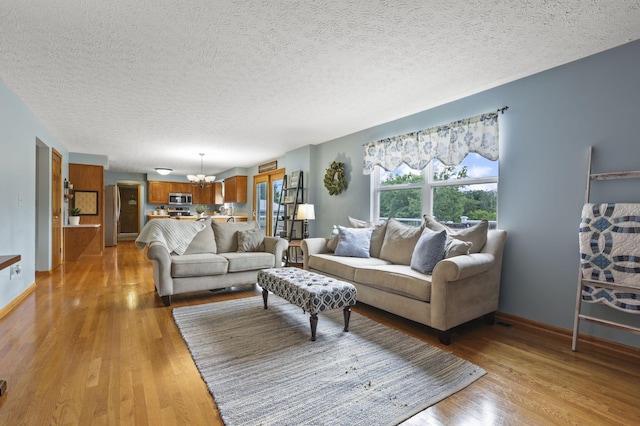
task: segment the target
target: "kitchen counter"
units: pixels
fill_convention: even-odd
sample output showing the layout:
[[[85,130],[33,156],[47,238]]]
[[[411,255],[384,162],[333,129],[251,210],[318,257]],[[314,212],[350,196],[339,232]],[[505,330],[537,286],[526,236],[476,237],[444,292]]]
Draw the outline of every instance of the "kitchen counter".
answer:
[[[198,217],[194,215],[190,215],[192,216],[174,216],[171,218],[178,220],[189,220],[194,221],[198,219]]]
[[[231,218],[232,218],[237,222],[246,222],[248,219],[246,215],[228,215],[216,214],[211,216],[214,221],[223,222],[227,222]]]
[[[209,216],[214,220],[220,222],[225,222],[233,217],[235,222],[245,222],[249,219],[246,214],[242,215],[243,214],[231,215],[214,214]],[[172,218],[178,220],[197,220],[198,216],[194,215],[188,216],[179,216],[161,215],[157,215],[147,214],[147,220],[158,219],[165,219]]]
[[[100,232],[100,224],[81,224],[77,225],[64,225],[64,261],[75,261],[84,255],[102,255],[103,251]]]
[[[147,217],[149,219],[158,219],[169,218],[171,217],[167,214],[163,215],[153,214],[149,214],[148,212]]]

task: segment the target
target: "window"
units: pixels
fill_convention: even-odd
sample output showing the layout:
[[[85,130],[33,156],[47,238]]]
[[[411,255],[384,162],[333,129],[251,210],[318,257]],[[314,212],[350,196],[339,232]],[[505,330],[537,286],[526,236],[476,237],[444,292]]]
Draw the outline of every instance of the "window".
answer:
[[[423,214],[433,215],[441,222],[453,224],[486,219],[492,222],[494,226],[497,219],[497,201],[498,161],[492,161],[474,153],[469,153],[459,165],[454,167],[446,166],[437,159],[432,160],[423,170],[415,170],[404,164],[392,172],[388,172],[377,166],[372,174],[373,204],[374,219],[383,221],[391,217],[409,225],[420,226]]]

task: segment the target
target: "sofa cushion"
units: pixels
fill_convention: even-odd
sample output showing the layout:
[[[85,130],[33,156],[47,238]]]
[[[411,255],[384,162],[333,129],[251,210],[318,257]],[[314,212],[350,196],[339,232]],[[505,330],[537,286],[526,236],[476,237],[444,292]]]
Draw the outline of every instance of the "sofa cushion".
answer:
[[[445,247],[447,240],[446,230],[442,230],[438,232],[426,228],[423,231],[414,249],[411,259],[410,267],[415,270],[424,274],[430,274],[438,262],[444,258]]]
[[[171,255],[172,262],[171,267],[171,276],[175,278],[180,277],[189,277],[202,276],[221,275],[226,274],[228,270],[228,261],[223,257],[216,254],[208,253],[200,253],[202,254],[178,255]]]
[[[265,235],[265,230],[257,228],[237,232],[237,236],[238,252],[250,252],[265,251],[264,241]]]
[[[309,269],[328,274],[345,280],[352,281],[355,273],[355,269],[359,267],[363,267],[381,265],[385,265],[390,262],[375,258],[361,258],[336,256],[332,254],[317,254],[309,257],[308,265]]]
[[[237,252],[238,248],[237,237],[236,232],[259,228],[256,222],[221,222],[213,221],[212,224],[217,247],[217,252],[222,253]]]
[[[424,214],[426,215],[423,215],[424,223],[425,227],[426,227],[432,230],[437,231],[445,230],[449,231],[449,228],[444,225],[436,220],[435,217],[428,215]]]
[[[338,243],[335,252],[335,256],[344,256],[366,258],[370,258],[370,245],[373,228],[347,228],[342,226],[338,226],[339,236]]]
[[[327,242],[326,246],[329,251],[334,252],[337,247],[338,242],[339,238],[339,233],[337,225],[333,225],[331,234],[327,240]]]
[[[217,248],[215,239],[211,223],[213,222],[209,216],[207,219],[203,221],[207,226],[202,230],[197,233],[187,248],[184,254],[189,254],[210,253],[217,254]]]
[[[349,216],[348,219],[352,227],[357,228],[374,228],[371,236],[370,251],[370,256],[373,257],[380,258],[381,249],[383,244],[387,226],[388,221],[381,224],[376,224],[372,222],[368,222],[356,219]]]
[[[445,259],[461,255],[465,255],[469,254],[472,243],[463,241],[453,238],[449,235],[447,235],[447,240],[445,246]]]
[[[412,269],[408,266],[402,265],[388,264],[390,265],[371,266],[356,269],[353,282],[365,285],[392,293],[398,294],[422,301],[429,302],[431,294],[431,275],[426,275]]]
[[[410,265],[412,255],[416,244],[424,228],[405,225],[391,217],[387,222],[386,230],[383,244],[381,249],[380,258],[395,264],[406,265]]]
[[[262,252],[241,252],[231,253],[220,254],[226,258],[229,264],[228,269],[229,272],[235,272],[256,270],[275,267],[275,257],[272,253]]]
[[[444,228],[449,236],[458,240],[471,243],[472,244],[469,251],[471,253],[480,253],[486,242],[487,238],[488,226],[489,225],[487,220],[483,220],[479,223],[471,227],[458,230],[456,229],[452,229],[436,221],[432,216],[424,215],[424,226],[435,231],[440,231]],[[449,252],[455,248],[455,247],[448,248],[445,257],[453,257],[455,254],[450,255]],[[459,246],[456,247],[460,250],[464,250],[464,248]]]
[[[470,253],[479,253],[487,242],[488,220],[484,220],[479,223],[471,227],[460,230],[449,232],[450,236],[456,239],[467,242],[471,242]]]

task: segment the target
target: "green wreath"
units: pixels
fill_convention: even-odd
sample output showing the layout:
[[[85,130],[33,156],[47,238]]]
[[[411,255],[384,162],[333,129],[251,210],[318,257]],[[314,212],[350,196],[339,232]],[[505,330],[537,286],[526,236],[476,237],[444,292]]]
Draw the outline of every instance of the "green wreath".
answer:
[[[328,190],[330,195],[338,195],[347,189],[348,184],[347,184],[345,171],[344,170],[344,163],[334,161],[331,165],[327,170],[324,179],[324,185]]]

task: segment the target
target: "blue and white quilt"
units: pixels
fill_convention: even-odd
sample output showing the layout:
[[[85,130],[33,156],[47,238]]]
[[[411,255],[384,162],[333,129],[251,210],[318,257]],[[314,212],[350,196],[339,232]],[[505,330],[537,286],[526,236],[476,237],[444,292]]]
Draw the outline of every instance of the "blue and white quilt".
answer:
[[[582,292],[582,300],[591,303],[605,303],[612,307],[627,312],[640,313],[640,204],[634,203],[622,203],[594,204],[588,203],[583,206],[579,235],[582,278],[607,283],[629,287],[633,289],[638,288],[637,292],[621,289],[602,287],[596,285],[584,284]]]

